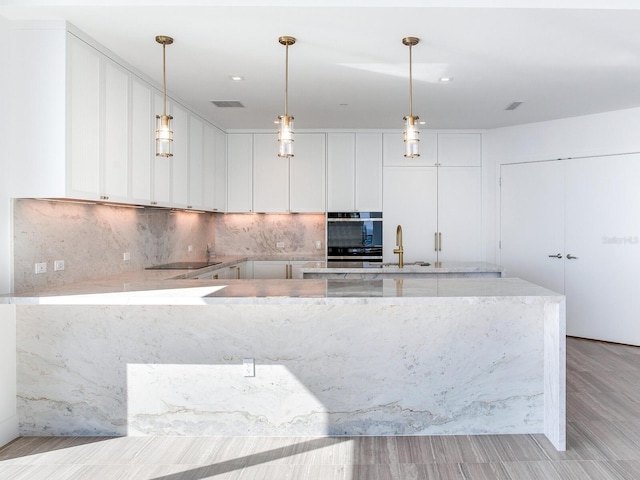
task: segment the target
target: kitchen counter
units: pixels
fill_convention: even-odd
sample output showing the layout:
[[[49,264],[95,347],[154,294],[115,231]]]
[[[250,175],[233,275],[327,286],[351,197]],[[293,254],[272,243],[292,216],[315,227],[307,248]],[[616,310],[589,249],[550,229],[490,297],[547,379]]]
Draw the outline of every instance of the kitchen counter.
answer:
[[[461,278],[482,277],[491,278],[504,276],[504,270],[502,266],[484,262],[437,262],[433,264],[426,264],[426,262],[406,262],[402,269],[396,264],[383,263],[377,264],[362,262],[348,263],[344,266],[336,267],[329,267],[326,262],[309,262],[300,269],[304,279],[322,278],[329,279],[354,279],[399,278],[431,278],[436,276],[440,277]]]
[[[543,433],[559,451],[565,448],[565,340],[564,296],[516,278],[446,278],[350,280],[207,280],[159,278],[170,273],[147,271],[134,280],[113,279],[0,298],[1,319],[13,315],[17,328],[17,401],[20,435],[427,435],[515,433]],[[243,358],[255,363],[255,376],[243,376]]]

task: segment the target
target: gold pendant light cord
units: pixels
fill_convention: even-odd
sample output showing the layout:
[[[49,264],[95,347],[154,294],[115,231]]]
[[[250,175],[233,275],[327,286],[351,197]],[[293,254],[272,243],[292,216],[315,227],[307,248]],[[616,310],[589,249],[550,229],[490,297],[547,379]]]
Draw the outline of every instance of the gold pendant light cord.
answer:
[[[286,44],[286,48],[285,77],[285,116],[288,116],[288,61],[289,57],[288,54],[289,44]]]
[[[412,109],[412,46],[410,43],[409,47],[410,65],[410,80],[409,78],[410,84],[409,92],[410,94],[410,116],[413,116]]]
[[[163,48],[163,114],[166,118],[166,42],[162,42]]]

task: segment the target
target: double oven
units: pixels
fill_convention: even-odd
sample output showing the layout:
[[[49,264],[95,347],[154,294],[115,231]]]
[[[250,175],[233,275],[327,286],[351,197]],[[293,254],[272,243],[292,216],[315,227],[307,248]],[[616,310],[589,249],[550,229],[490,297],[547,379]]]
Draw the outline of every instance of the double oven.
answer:
[[[350,266],[378,266],[382,263],[383,255],[383,223],[382,212],[327,212],[327,237],[327,266],[331,267]]]

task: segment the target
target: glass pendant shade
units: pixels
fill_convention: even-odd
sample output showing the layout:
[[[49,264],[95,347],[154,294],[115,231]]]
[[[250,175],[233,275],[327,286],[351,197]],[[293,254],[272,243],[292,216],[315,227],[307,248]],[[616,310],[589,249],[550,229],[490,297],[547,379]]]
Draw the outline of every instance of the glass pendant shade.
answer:
[[[404,143],[405,147],[404,156],[410,158],[419,157],[419,128],[418,124],[419,116],[406,116],[402,118],[405,120]]]
[[[173,144],[173,133],[171,125],[172,116],[164,114],[162,115],[156,115],[156,156],[169,157],[173,156],[172,150]]]
[[[294,136],[293,123],[294,117],[285,115],[280,115],[278,118],[279,127],[278,134],[278,157],[294,157],[293,150]]]

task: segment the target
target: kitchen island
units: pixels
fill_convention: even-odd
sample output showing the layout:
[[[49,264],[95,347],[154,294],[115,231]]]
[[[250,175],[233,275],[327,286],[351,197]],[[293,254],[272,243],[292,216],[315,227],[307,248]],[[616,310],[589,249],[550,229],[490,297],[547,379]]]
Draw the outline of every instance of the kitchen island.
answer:
[[[149,278],[126,283],[100,282],[0,298],[4,316],[14,315],[17,327],[17,396],[19,427],[21,435],[415,435],[544,433],[558,450],[565,450],[565,297],[516,278],[461,278],[346,280],[190,280]]]
[[[438,277],[459,278],[495,278],[504,276],[504,270],[502,266],[484,262],[410,262],[401,267],[396,263],[350,262],[344,262],[335,266],[328,262],[318,261],[320,262],[309,262],[300,269],[303,278],[308,279],[366,279],[370,280],[386,278],[434,278]]]

